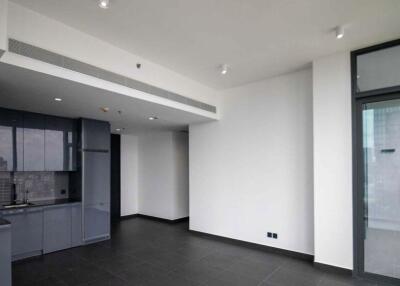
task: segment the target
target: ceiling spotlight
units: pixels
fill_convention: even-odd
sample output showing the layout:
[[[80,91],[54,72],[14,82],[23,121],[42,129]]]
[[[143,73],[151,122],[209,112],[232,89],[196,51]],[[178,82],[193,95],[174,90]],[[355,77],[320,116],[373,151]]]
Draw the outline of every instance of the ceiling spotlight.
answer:
[[[119,128],[114,129],[118,132],[120,132],[122,130]]]
[[[99,109],[105,113],[109,111],[109,107],[100,107],[101,108]]]
[[[156,120],[159,118],[155,116],[151,116],[147,119],[152,120]]]
[[[100,0],[98,5],[99,5],[100,8],[104,9],[108,9],[109,7],[109,0]]]
[[[60,102],[63,100],[60,98],[54,98],[55,101]]]
[[[221,73],[222,75],[226,75],[228,71],[229,68],[227,64],[223,64],[222,66],[221,64]]]
[[[344,36],[344,27],[342,26],[337,26],[335,29],[336,35],[336,39],[342,39]]]

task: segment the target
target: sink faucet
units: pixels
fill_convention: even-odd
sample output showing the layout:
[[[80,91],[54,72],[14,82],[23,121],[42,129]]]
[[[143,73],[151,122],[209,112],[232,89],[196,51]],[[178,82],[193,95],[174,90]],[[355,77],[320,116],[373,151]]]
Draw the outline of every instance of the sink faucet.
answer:
[[[24,194],[24,198],[23,202],[24,204],[28,204],[29,202],[28,198],[29,196],[29,190],[25,190]]]
[[[17,196],[16,187],[16,183],[13,183],[12,186],[12,204],[16,204],[17,202]]]

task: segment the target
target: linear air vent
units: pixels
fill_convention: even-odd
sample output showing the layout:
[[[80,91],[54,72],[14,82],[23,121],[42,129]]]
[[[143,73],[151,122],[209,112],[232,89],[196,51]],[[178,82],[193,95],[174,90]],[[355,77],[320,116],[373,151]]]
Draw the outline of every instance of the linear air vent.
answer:
[[[207,111],[216,113],[216,107],[166,90],[114,73],[77,60],[60,55],[41,48],[30,45],[13,39],[9,39],[9,51],[17,54],[38,60],[61,67],[88,75],[108,81],[157,96]]]

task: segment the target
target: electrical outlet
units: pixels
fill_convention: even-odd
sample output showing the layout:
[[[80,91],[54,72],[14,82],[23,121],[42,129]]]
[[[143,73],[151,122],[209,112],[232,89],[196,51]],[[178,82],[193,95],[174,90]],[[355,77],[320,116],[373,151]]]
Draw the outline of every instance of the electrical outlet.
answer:
[[[274,239],[278,239],[278,234],[277,233],[273,233],[273,237]]]
[[[272,234],[273,233],[269,232],[267,233],[267,237],[272,238]]]

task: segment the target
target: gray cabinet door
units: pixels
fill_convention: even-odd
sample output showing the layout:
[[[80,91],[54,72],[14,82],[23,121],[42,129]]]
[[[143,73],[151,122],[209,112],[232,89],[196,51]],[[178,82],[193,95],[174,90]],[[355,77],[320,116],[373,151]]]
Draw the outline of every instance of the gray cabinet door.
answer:
[[[43,232],[43,213],[42,208],[33,208],[29,209],[22,209],[6,211],[3,211],[3,218],[11,222],[12,248],[12,256],[17,258],[20,257],[28,257],[30,253],[38,252],[42,250],[43,246],[42,240]]]
[[[44,253],[47,253],[69,248],[71,247],[71,229],[72,231],[71,218],[72,214],[71,211],[71,207],[68,205],[64,205],[60,206],[53,206],[45,208],[43,214],[44,227],[43,236],[43,247]]]
[[[76,149],[77,139],[76,120],[52,116],[46,116],[45,135],[45,169],[48,171],[72,171],[76,170]]]
[[[12,284],[11,273],[11,227],[9,226],[1,226],[0,224],[0,285],[5,286],[11,286]]]
[[[71,230],[71,246],[74,247],[78,246],[82,244],[82,205],[80,204],[73,204],[71,207],[71,225],[72,223]]]
[[[95,205],[101,203],[110,203],[110,154],[103,152],[83,152],[82,156],[83,156],[83,200],[85,205]]]
[[[82,119],[82,149],[97,150],[110,150],[110,124],[107,122],[94,120]]]
[[[43,115],[30,113],[25,113],[24,116],[23,142],[24,154],[24,171],[45,171],[45,158],[44,154],[45,150],[45,134],[44,130],[45,124],[45,118]]]
[[[25,241],[27,252],[31,252],[40,251],[43,249],[43,208],[27,208],[26,211],[26,220],[25,224],[26,230],[26,237],[23,238]]]
[[[110,204],[106,204],[100,203],[102,204],[90,205],[84,205],[84,238],[85,242],[87,242],[105,238],[110,236]]]
[[[18,255],[22,254],[26,252],[25,242],[26,238],[25,219],[25,214],[24,210],[13,210],[11,211],[2,211],[3,218],[7,220],[11,223],[11,231],[12,243],[11,252],[12,256]]]
[[[23,117],[21,112],[5,109],[0,108],[0,171],[15,171],[13,170],[22,171],[23,169]]]

